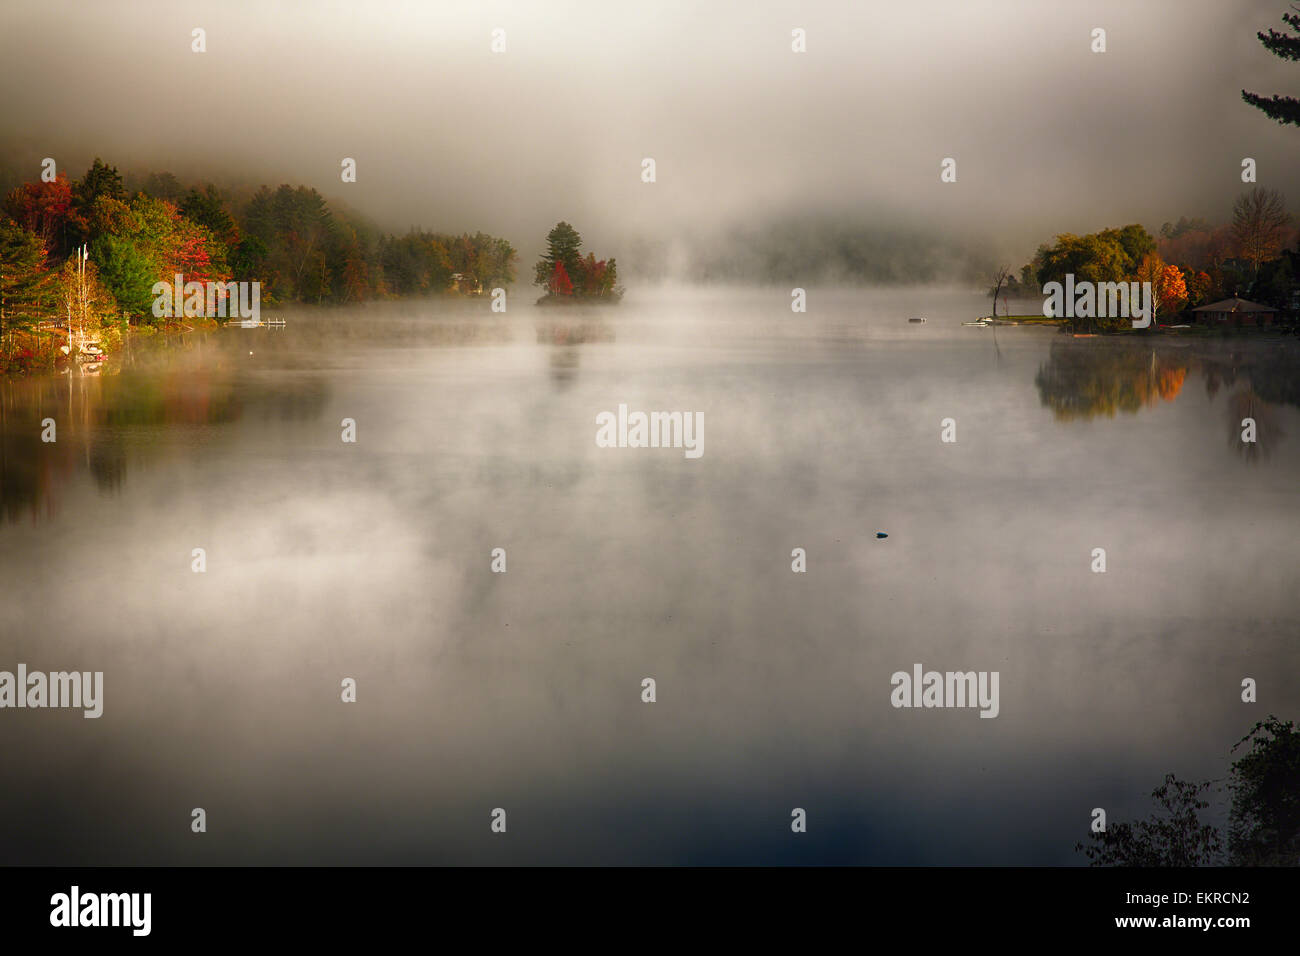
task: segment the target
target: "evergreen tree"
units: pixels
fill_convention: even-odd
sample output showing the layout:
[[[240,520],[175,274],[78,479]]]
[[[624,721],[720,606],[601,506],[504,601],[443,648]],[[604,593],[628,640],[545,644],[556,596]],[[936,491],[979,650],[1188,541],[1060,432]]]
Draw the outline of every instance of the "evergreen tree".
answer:
[[[116,168],[105,163],[97,156],[91,167],[80,182],[74,184],[73,191],[78,205],[84,215],[88,215],[98,197],[102,195],[116,200],[125,202],[128,198],[122,177]]]
[[[136,246],[127,238],[103,234],[89,245],[91,258],[98,266],[100,281],[112,294],[121,310],[138,319],[146,319],[152,315],[153,292],[152,287],[157,278],[155,265],[151,259],[137,250]]]
[[[1300,125],[1300,100],[1294,97],[1275,96],[1267,97],[1241,90],[1242,98],[1249,104],[1262,111],[1265,115],[1283,125],[1291,124]],[[1267,33],[1257,33],[1260,42],[1270,53],[1284,60],[1300,61],[1300,35],[1292,35],[1270,29]],[[1300,13],[1282,14],[1282,21],[1296,34],[1300,34]]]
[[[180,202],[180,211],[193,222],[207,227],[213,235],[228,249],[232,249],[238,245],[240,239],[238,227],[226,207],[225,201],[215,187],[209,183],[202,192],[196,189],[191,189]]]
[[[563,263],[566,273],[570,276],[579,274],[580,268],[582,239],[579,233],[569,223],[561,221],[547,234],[547,252],[535,267],[535,277],[534,284],[547,285],[555,271],[556,263]]]
[[[141,190],[154,198],[179,203],[186,192],[175,175],[167,171],[151,173],[145,180]]]
[[[0,350],[17,329],[30,328],[52,301],[52,290],[45,271],[46,251],[39,237],[24,229],[12,220],[0,216]]]

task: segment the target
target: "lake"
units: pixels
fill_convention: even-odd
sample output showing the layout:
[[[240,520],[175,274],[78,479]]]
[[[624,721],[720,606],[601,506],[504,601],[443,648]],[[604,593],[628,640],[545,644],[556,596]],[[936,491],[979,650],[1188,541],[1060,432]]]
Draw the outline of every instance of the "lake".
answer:
[[[502,316],[486,302],[385,304],[352,311],[284,310],[284,329],[224,329],[169,339],[139,337],[102,372],[0,382],[0,670],[103,671],[103,716],[29,707],[0,711],[0,862],[7,864],[1079,864],[1095,806],[1115,821],[1148,815],[1162,777],[1220,778],[1254,721],[1300,711],[1296,494],[1300,462],[1300,343],[1295,339],[1073,339],[1046,328],[963,328],[990,300],[962,291],[810,289],[807,314],[791,314],[788,289],[672,288],[634,290],[618,309],[536,309],[523,291]],[[620,407],[702,415],[701,456],[676,448],[596,447],[597,415]],[[999,673],[999,709],[893,707],[891,674],[924,669]],[[191,832],[191,809],[205,809],[207,833]],[[1257,681],[1258,703],[1241,701],[1243,678]],[[1242,418],[1255,419],[1257,442],[1241,442]],[[807,833],[791,833],[793,809],[806,811]],[[42,442],[42,419],[55,419],[57,441]],[[491,831],[494,809],[505,810],[506,833]],[[344,678],[355,680],[356,702],[341,700]]]

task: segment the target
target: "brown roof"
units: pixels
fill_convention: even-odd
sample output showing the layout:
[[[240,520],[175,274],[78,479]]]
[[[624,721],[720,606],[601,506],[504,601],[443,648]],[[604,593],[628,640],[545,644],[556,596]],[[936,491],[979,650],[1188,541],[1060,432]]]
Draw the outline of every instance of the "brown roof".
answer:
[[[1234,297],[1198,307],[1192,310],[1196,312],[1202,311],[1211,312],[1276,312],[1277,310],[1271,307],[1250,302],[1240,298]]]

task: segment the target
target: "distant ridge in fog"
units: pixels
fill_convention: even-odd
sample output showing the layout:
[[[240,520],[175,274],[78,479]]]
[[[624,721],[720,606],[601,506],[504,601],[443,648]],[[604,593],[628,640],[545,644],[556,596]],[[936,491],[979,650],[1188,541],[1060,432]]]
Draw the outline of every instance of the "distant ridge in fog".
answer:
[[[627,240],[627,273],[646,280],[736,283],[909,285],[914,284],[982,284],[993,267],[995,256],[988,242],[953,236],[922,227],[866,220],[834,220],[810,216],[776,218],[764,224],[727,227],[716,234],[668,241],[644,238]]]

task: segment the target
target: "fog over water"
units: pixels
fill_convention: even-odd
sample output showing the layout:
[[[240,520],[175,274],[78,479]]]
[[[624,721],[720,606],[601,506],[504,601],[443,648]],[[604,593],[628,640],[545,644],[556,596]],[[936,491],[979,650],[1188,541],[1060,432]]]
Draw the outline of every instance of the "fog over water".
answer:
[[[1117,821],[1146,817],[1163,778],[1220,779],[1254,721],[1300,710],[1295,500],[1300,461],[1300,345],[1293,337],[1069,336],[1039,327],[962,327],[990,310],[988,267],[1023,263],[1056,234],[1199,217],[1225,224],[1250,156],[1263,186],[1289,192],[1300,175],[1297,135],[1242,102],[1240,92],[1293,93],[1296,65],[1267,54],[1255,33],[1282,26],[1278,0],[839,2],[224,2],[8,0],[0,6],[0,193],[38,177],[46,156],[76,180],[99,155],[137,186],[150,171],[220,184],[235,211],[259,184],[315,187],[337,213],[387,231],[487,232],[520,253],[506,313],[460,294],[327,308],[262,306],[286,326],[129,336],[104,362],[0,380],[0,671],[103,671],[103,714],[6,707],[0,714],[0,864],[1077,864],[1095,806]],[[597,259],[615,258],[627,295],[617,307],[533,308],[532,267],[558,221],[573,223]],[[998,711],[891,707],[892,674],[923,669],[999,673]],[[702,415],[701,457],[673,448],[599,448],[596,417],[621,407]],[[488,829],[495,807],[508,810],[509,840]],[[807,809],[808,833],[791,834],[793,807]],[[1245,677],[1258,681],[1259,704],[1240,702]],[[807,289],[808,312],[791,312],[791,288]],[[193,807],[209,816],[202,838],[189,830]],[[1240,441],[1242,418],[1257,421],[1258,442]],[[342,679],[357,680],[357,702],[340,701]],[[806,29],[807,53],[791,52],[792,29]]]
[[[6,710],[0,729],[6,785],[0,798],[0,861],[7,863],[1082,863],[1072,849],[1098,805],[1120,820],[1149,813],[1148,792],[1170,771],[1192,780],[1223,775],[1231,746],[1264,713],[1294,714],[1300,701],[1293,558],[1300,415],[1270,357],[1287,344],[1077,341],[1036,328],[961,329],[988,301],[969,292],[810,289],[812,312],[792,317],[784,291],[672,287],[634,291],[618,309],[573,313],[417,303],[286,313],[285,329],[226,329],[133,351],[117,373],[0,382],[4,668],[103,670],[104,716],[88,721],[75,711]],[[1000,671],[1000,714],[890,707],[890,674],[919,662],[929,669]],[[704,456],[691,461],[678,449],[596,448],[596,415],[618,407],[703,412]],[[1232,440],[1243,400],[1261,421],[1261,453],[1249,459]],[[1241,677],[1259,679],[1259,710],[1238,702]],[[509,810],[509,841],[488,832],[491,808]],[[210,824],[201,841],[189,832],[188,808],[203,806]],[[809,811],[807,839],[790,839],[790,809]],[[59,416],[58,443],[39,443],[43,416]],[[339,704],[341,677],[357,678],[358,703]],[[1090,572],[1092,548],[1107,548],[1108,573]],[[507,549],[508,573],[488,571],[494,547]],[[790,573],[794,547],[807,549],[808,573]],[[357,444],[340,442],[341,419],[356,419]],[[207,573],[191,573],[192,548],[206,548]],[[940,421],[956,419],[957,443],[940,442]],[[639,700],[645,676],[657,679],[657,703]]]
[[[248,184],[306,183],[396,232],[416,227],[505,235],[531,263],[549,226],[562,219],[575,223],[593,248],[617,257],[623,274],[707,277],[743,267],[747,278],[763,278],[761,253],[736,238],[787,223],[841,223],[877,236],[918,233],[947,248],[945,272],[904,268],[890,280],[959,281],[986,258],[1023,261],[1058,231],[1089,232],[1138,220],[1152,230],[1184,214],[1224,222],[1239,190],[1242,157],[1257,159],[1261,184],[1287,189],[1299,171],[1293,135],[1240,100],[1242,88],[1267,95],[1293,90],[1293,67],[1262,49],[1255,32],[1278,27],[1286,7],[1270,0],[1165,2],[715,3],[206,3],[9,1],[0,10],[0,86],[13,92],[0,119],[0,164],[9,184],[34,177],[47,155],[78,177],[96,154],[126,170],[171,170],[182,178]],[[357,183],[340,183],[341,158],[357,159]],[[940,161],[957,159],[958,182],[939,182]],[[791,29],[807,30],[807,54],[791,53]],[[657,183],[640,182],[642,158],[657,160]],[[1089,50],[1094,27],[1107,29],[1107,53]],[[207,53],[191,53],[190,32],[206,29]],[[506,30],[506,53],[490,53],[491,30]]]

